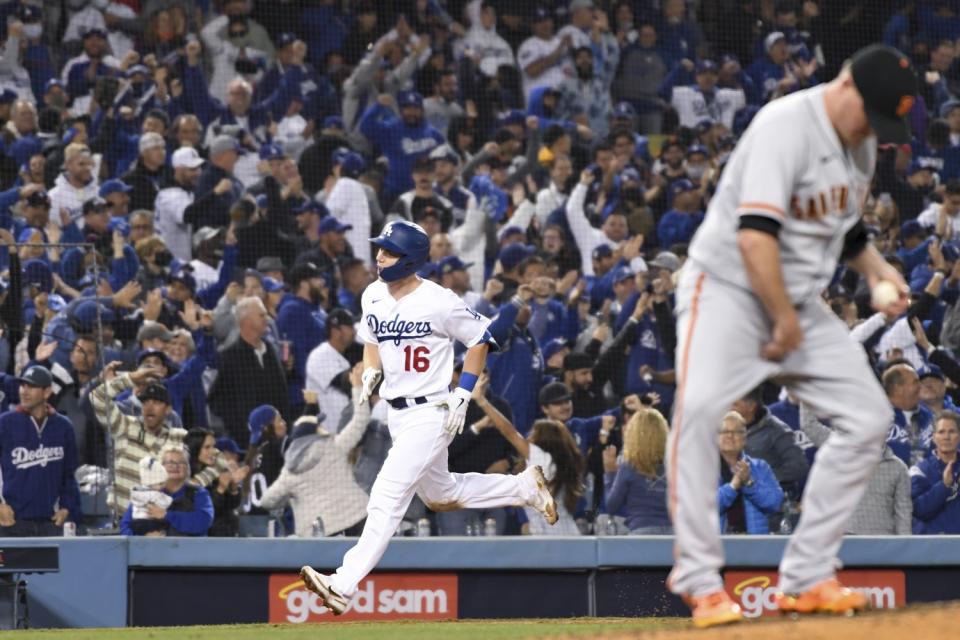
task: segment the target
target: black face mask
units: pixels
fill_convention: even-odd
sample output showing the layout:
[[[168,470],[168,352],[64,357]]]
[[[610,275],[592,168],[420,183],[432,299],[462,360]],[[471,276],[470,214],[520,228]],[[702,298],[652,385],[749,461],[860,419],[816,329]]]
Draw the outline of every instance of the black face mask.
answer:
[[[592,79],[593,75],[593,70],[592,66],[588,67],[581,67],[577,66],[577,73],[578,77],[582,80],[588,80]]]
[[[165,249],[159,251],[155,253],[155,264],[160,267],[166,267],[170,265],[173,259],[172,253]]]

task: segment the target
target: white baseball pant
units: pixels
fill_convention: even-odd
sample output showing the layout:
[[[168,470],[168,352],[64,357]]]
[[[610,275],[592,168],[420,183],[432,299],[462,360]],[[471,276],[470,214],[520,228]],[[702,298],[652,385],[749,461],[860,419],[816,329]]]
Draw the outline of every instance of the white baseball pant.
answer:
[[[415,494],[419,495],[427,506],[435,510],[470,508],[484,509],[506,506],[524,506],[534,497],[536,489],[527,485],[522,476],[515,475],[471,473],[464,474],[450,473],[448,469],[448,447],[452,438],[442,427],[448,411],[431,403],[400,410],[389,408],[388,425],[393,442],[386,459],[372,487],[367,509],[367,519],[357,544],[345,554],[342,564],[332,579],[333,590],[348,598],[352,597],[358,585],[378,563]]]
[[[802,591],[833,576],[845,525],[863,494],[871,472],[879,460],[884,440],[893,416],[890,406],[870,367],[864,349],[852,339],[846,326],[819,300],[809,302],[797,310],[804,337],[800,347],[779,364],[760,358],[761,346],[770,340],[772,326],[759,300],[751,293],[699,270],[694,263],[687,264],[682,275],[677,296],[678,332],[677,363],[678,389],[666,459],[669,507],[675,530],[675,564],[667,583],[670,590],[679,595],[700,596],[724,588],[719,572],[724,562],[716,497],[720,471],[717,438],[722,419],[734,401],[771,376],[782,376],[786,385],[820,417],[831,421],[834,432],[819,451],[805,488],[800,521],[780,564],[780,588],[788,592]]]

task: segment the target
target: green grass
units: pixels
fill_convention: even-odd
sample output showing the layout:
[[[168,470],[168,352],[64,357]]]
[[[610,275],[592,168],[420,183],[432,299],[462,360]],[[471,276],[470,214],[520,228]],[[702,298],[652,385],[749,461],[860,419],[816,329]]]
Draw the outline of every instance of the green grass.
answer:
[[[485,640],[540,638],[551,636],[590,637],[603,633],[635,633],[660,629],[676,629],[688,627],[688,620],[673,618],[628,619],[622,618],[591,619],[564,620],[489,620],[442,622],[358,622],[291,625],[237,625],[112,629],[96,629],[32,630],[15,632],[16,640],[258,640],[314,640],[318,638],[352,640],[406,640],[454,640],[475,638]]]

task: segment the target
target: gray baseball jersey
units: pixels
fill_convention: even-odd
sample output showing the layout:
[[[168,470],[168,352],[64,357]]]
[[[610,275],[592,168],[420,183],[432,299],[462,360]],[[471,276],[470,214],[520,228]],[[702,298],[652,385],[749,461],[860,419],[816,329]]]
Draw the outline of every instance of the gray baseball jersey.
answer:
[[[736,238],[740,217],[746,215],[770,217],[781,225],[779,234],[784,278],[789,296],[796,304],[819,295],[830,282],[843,246],[845,234],[859,219],[861,206],[868,192],[876,157],[876,138],[870,137],[857,148],[844,149],[826,113],[822,87],[817,87],[776,100],[759,112],[732,154],[702,224],[691,243],[689,254],[707,273],[737,286],[750,288]]]

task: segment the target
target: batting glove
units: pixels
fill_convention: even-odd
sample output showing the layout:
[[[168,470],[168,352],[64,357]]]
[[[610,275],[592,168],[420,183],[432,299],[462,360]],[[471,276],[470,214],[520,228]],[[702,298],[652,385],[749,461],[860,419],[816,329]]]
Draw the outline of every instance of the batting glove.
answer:
[[[362,386],[362,391],[358,400],[358,405],[362,405],[368,401],[374,390],[382,377],[382,372],[379,368],[369,367],[363,371],[361,376]]]
[[[456,435],[462,433],[464,426],[467,409],[471,398],[471,392],[458,386],[449,395],[446,399],[438,403],[438,406],[444,407],[448,409],[448,415],[443,428],[451,435]]]

